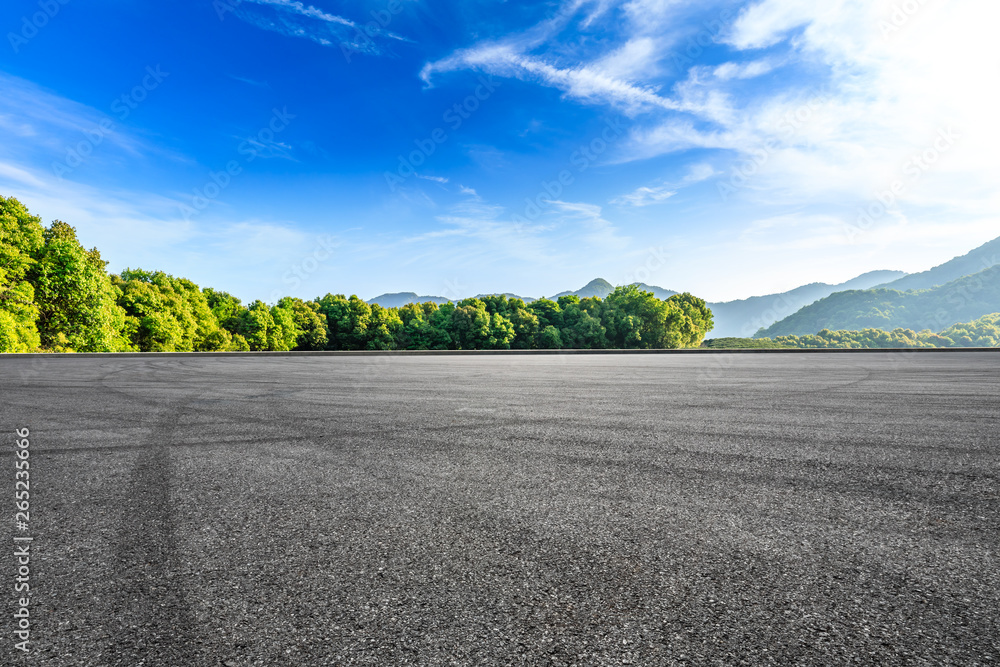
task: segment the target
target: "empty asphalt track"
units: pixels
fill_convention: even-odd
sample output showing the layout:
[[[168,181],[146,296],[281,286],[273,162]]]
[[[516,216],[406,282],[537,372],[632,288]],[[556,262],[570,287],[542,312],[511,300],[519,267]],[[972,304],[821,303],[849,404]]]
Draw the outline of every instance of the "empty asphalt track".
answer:
[[[0,565],[5,606],[0,664],[155,666],[393,664],[515,665],[806,664],[996,664],[1000,659],[1000,427],[1000,354],[806,354],[266,357],[0,357],[3,505],[14,520],[14,428],[30,427],[31,654],[14,649],[14,525],[8,524]]]

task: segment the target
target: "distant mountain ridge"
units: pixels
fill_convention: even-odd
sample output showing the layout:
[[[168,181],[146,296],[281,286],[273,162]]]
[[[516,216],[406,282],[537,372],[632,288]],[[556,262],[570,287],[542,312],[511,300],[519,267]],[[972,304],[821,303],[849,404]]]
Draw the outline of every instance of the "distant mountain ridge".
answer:
[[[433,302],[439,304],[447,303],[450,300],[444,297],[432,296],[419,296],[413,292],[402,292],[400,293],[389,293],[378,296],[368,300],[367,303],[372,304],[377,304],[385,308],[399,308],[411,303],[418,303]]]
[[[493,293],[489,294],[479,294],[474,298],[482,298],[490,296],[504,296],[510,299],[520,299],[526,303],[530,303],[536,300],[535,298],[531,297],[525,297],[521,296],[511,293]]]
[[[898,271],[881,270],[869,272],[837,285],[817,282],[795,288],[786,292],[760,296],[726,302],[708,303],[713,313],[715,325],[711,332],[713,338],[734,337],[752,337],[759,329],[767,327],[808,305],[839,291],[854,289],[867,289],[886,281],[900,279],[908,274]]]
[[[930,289],[903,291],[887,288],[841,291],[819,300],[764,329],[753,337],[759,338],[786,335],[804,335],[815,334],[823,330],[854,330],[874,328],[890,331],[896,328],[939,331],[957,323],[974,321],[988,314],[1000,312],[1000,264]]]
[[[574,295],[582,299],[597,297],[603,299],[607,297],[616,287],[601,277],[589,282],[588,284],[576,291],[567,291],[561,292],[550,298],[555,301],[560,297]],[[656,298],[661,299],[666,299],[678,292],[655,286],[651,286],[644,283],[632,283],[638,286],[640,290],[653,293]]]
[[[903,291],[930,288],[943,285],[965,276],[976,274],[992,267],[1000,264],[1000,237],[982,245],[966,254],[955,258],[924,272],[916,273],[876,286]]]

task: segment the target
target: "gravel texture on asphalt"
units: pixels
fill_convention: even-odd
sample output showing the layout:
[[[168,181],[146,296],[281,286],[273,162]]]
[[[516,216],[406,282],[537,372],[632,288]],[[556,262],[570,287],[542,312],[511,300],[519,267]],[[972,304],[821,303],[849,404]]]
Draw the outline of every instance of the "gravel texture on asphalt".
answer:
[[[31,429],[31,652],[26,659],[14,647],[14,556],[0,558],[7,598],[0,663],[57,666],[369,665],[990,664],[1000,663],[1000,427],[1000,354],[802,355],[634,355],[117,358],[0,358],[3,504],[13,516],[15,427]]]

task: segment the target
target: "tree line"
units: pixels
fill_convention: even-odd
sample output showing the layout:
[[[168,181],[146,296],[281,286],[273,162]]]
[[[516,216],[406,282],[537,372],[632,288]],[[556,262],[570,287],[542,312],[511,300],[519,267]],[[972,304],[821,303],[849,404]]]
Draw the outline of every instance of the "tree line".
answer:
[[[672,348],[698,347],[713,325],[712,314],[705,301],[684,292],[663,301],[633,285],[618,287],[606,299],[564,296],[555,301],[542,299],[530,303],[500,295],[465,299],[440,305],[430,302],[388,309],[353,296],[329,294],[309,301],[287,296],[271,306],[259,300],[246,304],[229,293],[199,286],[189,280],[158,271],[130,269],[109,276],[98,249],[85,250],[71,225],[56,220],[47,228],[16,199],[0,197],[0,352],[241,351],[329,350],[445,350]]]

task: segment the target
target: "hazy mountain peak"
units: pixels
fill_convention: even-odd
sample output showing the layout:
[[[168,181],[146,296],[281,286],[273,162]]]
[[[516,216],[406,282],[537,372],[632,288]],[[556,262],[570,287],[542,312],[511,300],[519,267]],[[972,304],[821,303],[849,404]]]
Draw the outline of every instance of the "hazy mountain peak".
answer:
[[[1000,264],[1000,237],[984,244],[961,256],[952,259],[942,264],[923,272],[911,274],[899,279],[878,285],[878,286],[903,291],[930,288],[943,285],[962,277],[975,274]]]

